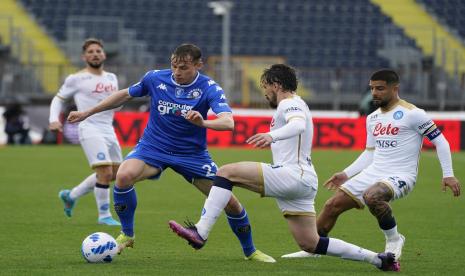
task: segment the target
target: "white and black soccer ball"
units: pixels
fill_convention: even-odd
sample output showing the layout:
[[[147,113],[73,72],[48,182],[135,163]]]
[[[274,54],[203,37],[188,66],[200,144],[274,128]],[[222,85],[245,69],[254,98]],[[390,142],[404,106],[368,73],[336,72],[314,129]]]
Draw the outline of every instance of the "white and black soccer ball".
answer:
[[[97,263],[101,262],[108,263],[112,261],[117,253],[118,247],[115,239],[110,235],[106,233],[101,232],[97,232],[88,236],[83,240],[81,248],[82,255],[88,262],[93,263]]]

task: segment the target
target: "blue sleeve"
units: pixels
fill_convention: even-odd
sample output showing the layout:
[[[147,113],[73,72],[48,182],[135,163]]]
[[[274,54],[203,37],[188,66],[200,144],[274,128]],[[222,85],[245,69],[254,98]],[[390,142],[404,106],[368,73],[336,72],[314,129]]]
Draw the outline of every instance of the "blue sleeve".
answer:
[[[210,86],[208,90],[208,99],[209,105],[212,110],[215,114],[217,114],[225,112],[231,113],[232,112],[227,102],[227,100],[223,90],[219,85],[215,84],[215,85]]]
[[[128,88],[129,92],[129,95],[133,97],[141,97],[149,95],[149,91],[148,87],[149,81],[153,75],[153,71],[148,71],[142,78],[138,83],[132,85]]]

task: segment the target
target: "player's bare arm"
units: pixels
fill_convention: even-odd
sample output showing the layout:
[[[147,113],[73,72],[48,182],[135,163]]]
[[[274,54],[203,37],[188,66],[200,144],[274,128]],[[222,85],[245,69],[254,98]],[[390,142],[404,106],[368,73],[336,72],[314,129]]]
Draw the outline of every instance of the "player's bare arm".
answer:
[[[459,182],[457,178],[455,177],[444,177],[442,180],[442,190],[445,192],[448,186],[452,191],[454,196],[456,197],[460,196],[461,192],[461,187]]]
[[[185,119],[197,126],[221,131],[232,131],[234,128],[234,122],[233,117],[231,113],[224,113],[218,114],[218,118],[211,120],[204,120],[201,114],[197,111],[193,110],[189,110],[186,115]]]
[[[100,102],[99,104],[88,110],[82,111],[74,111],[70,113],[67,119],[70,123],[73,123],[82,121],[93,114],[112,109],[120,106],[124,103],[133,98],[128,94],[128,89],[124,89],[114,93]]]
[[[346,182],[349,178],[345,172],[337,172],[329,179],[324,183],[324,185],[327,189],[331,190],[335,190],[336,189]]]
[[[272,142],[273,141],[272,136],[268,133],[259,133],[252,136],[246,140],[246,143],[255,147],[262,148],[269,146]]]

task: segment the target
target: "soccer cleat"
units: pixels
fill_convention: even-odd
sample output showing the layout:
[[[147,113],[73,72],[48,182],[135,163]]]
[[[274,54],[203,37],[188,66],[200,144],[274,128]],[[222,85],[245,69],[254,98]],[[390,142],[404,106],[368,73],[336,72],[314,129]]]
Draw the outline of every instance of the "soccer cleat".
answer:
[[[275,263],[276,261],[274,258],[268,255],[267,255],[259,250],[257,250],[249,256],[244,259],[247,260],[259,262],[271,263]]]
[[[111,216],[107,217],[98,219],[98,224],[104,225],[115,226],[121,226],[120,222],[119,222],[111,217]]]
[[[396,272],[400,271],[400,263],[395,260],[395,256],[393,253],[389,252],[385,253],[380,253],[378,254],[378,258],[381,259],[381,267],[379,267],[380,270],[387,271],[396,271]]]
[[[197,229],[193,223],[189,222],[190,221],[185,222],[186,226],[186,227],[183,226],[172,220],[168,222],[169,226],[172,230],[174,232],[180,237],[188,241],[189,245],[191,245],[196,250],[200,249],[205,245],[206,241],[198,234]]]
[[[64,210],[65,214],[67,217],[71,217],[72,215],[72,211],[74,207],[75,203],[75,200],[71,199],[69,195],[70,194],[70,190],[61,190],[58,195],[59,197],[62,201],[64,205]]]
[[[123,233],[121,233],[116,239],[116,241],[118,245],[118,252],[116,253],[120,254],[124,249],[128,247],[133,248],[134,246],[134,242],[135,238],[134,236],[132,237],[128,236]]]
[[[287,254],[281,256],[281,258],[317,258],[321,257],[321,255],[307,252],[305,251],[300,251],[296,252]]]
[[[396,261],[398,261],[400,258],[402,253],[402,249],[404,245],[405,241],[405,237],[401,234],[398,235],[400,236],[396,239],[390,240],[386,240],[385,252],[391,252],[395,254]]]

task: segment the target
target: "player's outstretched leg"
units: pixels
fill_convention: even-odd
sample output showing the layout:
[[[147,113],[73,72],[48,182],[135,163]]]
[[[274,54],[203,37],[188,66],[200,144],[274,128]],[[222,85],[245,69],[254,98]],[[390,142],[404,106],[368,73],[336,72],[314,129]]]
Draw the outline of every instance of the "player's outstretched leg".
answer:
[[[173,232],[177,234],[180,237],[188,241],[189,245],[191,245],[196,250],[200,249],[205,245],[206,241],[200,235],[197,231],[197,229],[195,225],[189,221],[185,222],[186,226],[182,226],[182,225],[171,219],[168,223]]]
[[[321,257],[321,255],[307,252],[305,251],[300,251],[296,252],[287,254],[281,256],[281,258],[317,258]]]
[[[133,247],[134,241],[134,216],[137,205],[137,198],[134,186],[131,186],[127,188],[119,188],[115,185],[113,190],[114,194],[114,207],[117,214],[121,222],[122,228],[122,233],[118,236],[117,240],[119,249],[118,250],[119,254],[125,247]]]
[[[64,205],[64,212],[67,217],[71,217],[72,215],[72,211],[75,205],[75,203],[76,201],[70,198],[69,193],[70,195],[70,190],[61,190],[58,195],[59,197],[62,201]]]

